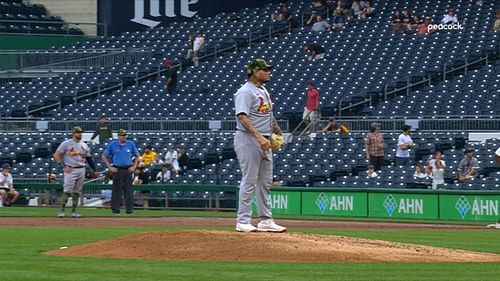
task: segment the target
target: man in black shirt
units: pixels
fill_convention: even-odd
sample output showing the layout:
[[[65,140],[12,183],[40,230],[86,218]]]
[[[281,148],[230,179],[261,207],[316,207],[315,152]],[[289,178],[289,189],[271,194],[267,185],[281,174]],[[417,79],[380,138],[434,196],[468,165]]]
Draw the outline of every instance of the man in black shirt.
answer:
[[[177,84],[177,71],[173,68],[173,64],[172,60],[166,60],[164,64],[165,64],[165,66],[168,70],[165,87],[167,94],[174,94]]]
[[[313,43],[309,43],[311,44],[305,44],[303,48],[304,52],[308,53],[310,60],[312,60],[323,59],[325,55],[325,50],[321,45]]]

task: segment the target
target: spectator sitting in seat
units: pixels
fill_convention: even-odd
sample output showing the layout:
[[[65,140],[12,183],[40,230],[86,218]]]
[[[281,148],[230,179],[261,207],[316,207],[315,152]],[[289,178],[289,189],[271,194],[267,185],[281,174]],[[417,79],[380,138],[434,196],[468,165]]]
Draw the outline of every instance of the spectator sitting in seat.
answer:
[[[434,28],[429,29],[430,24],[431,26],[430,17],[425,17],[424,22],[419,24],[418,25],[417,30],[417,34],[419,35],[423,35],[432,33],[436,31],[437,30],[433,29]]]
[[[415,171],[413,177],[417,179],[423,179],[428,177],[428,175],[427,174],[423,172],[422,167],[421,165],[416,165],[415,167]]]
[[[289,9],[288,5],[284,3],[284,4],[281,5],[279,9],[272,14],[271,19],[276,22],[283,22],[287,23],[291,22],[293,18],[293,14],[292,13]]]
[[[416,14],[413,18],[411,26],[411,30],[417,30],[418,25],[422,22],[421,21],[420,19]]]
[[[141,157],[141,162],[143,162],[145,166],[150,166],[156,158],[157,154],[152,148],[150,145],[146,145],[144,148],[144,152],[142,156]]]
[[[303,50],[304,52],[308,53],[310,60],[312,60],[314,61],[318,59],[324,59],[325,55],[325,50],[321,45],[313,43],[308,44],[304,45]]]
[[[454,10],[455,9],[449,9],[447,14],[443,16],[443,20],[442,18],[441,23],[446,24],[459,23],[458,20],[457,16]]]
[[[178,159],[178,154],[174,147],[172,146],[170,146],[165,156],[164,161],[165,164],[170,164],[172,168],[173,175],[177,175],[180,170]]]
[[[316,20],[314,24],[313,25],[311,30],[317,32],[321,32],[330,31],[330,27],[331,28],[327,21],[324,19],[323,19],[321,15],[316,15]]]
[[[157,154],[155,158],[151,164],[152,165],[163,165],[164,163],[165,162],[161,159],[160,155]]]
[[[371,1],[366,1],[365,3],[365,7],[360,13],[360,18],[364,18],[371,17],[373,14],[375,9],[376,8],[372,7]]]
[[[149,176],[143,164],[139,163],[138,167],[135,169],[134,174],[133,185],[138,185],[149,184]],[[148,209],[149,207],[149,190],[142,190],[138,192],[139,194],[138,198],[142,198],[142,205],[144,209]]]
[[[404,24],[402,22],[402,16],[400,12],[401,11],[396,10],[393,15],[391,22],[392,32],[398,35],[404,34],[405,30],[404,28]]]
[[[167,183],[171,178],[171,165],[169,164],[164,164],[161,169],[156,176],[156,181],[159,183]]]
[[[432,179],[432,189],[436,189],[444,184],[444,176],[446,165],[444,161],[442,159],[442,153],[439,151],[435,151],[435,155],[433,160],[432,155],[427,159],[426,172],[426,173],[431,174]]]
[[[365,10],[366,5],[364,1],[356,0],[354,0],[351,6],[351,10],[353,11],[354,16],[358,18],[362,18],[362,14],[364,13],[364,8]]]
[[[326,8],[323,4],[321,0],[313,0],[310,7],[311,11],[312,12],[316,12],[317,14],[321,14],[325,13],[326,9]]]
[[[479,168],[478,160],[474,157],[473,156],[474,151],[470,148],[466,148],[464,152],[465,158],[460,161],[458,167],[458,181],[462,183],[468,180],[472,179],[477,175],[477,171]]]
[[[403,10],[402,20],[401,21],[403,25],[404,32],[406,33],[412,30],[412,26],[414,23],[413,18],[410,11],[405,9],[406,10]]]
[[[338,0],[337,3],[336,8],[333,13],[333,16],[336,17],[342,16],[345,17],[349,18],[349,19],[353,17],[353,11],[352,11],[350,2],[347,0]]]
[[[368,165],[367,170],[367,178],[376,178],[378,176],[376,172],[375,171],[375,167],[372,165]]]
[[[178,155],[178,161],[180,170],[179,172],[185,171],[188,168],[189,164],[189,158],[186,152],[185,151],[184,146],[183,148],[182,146],[177,149]]]
[[[496,13],[496,19],[494,23],[493,30],[493,32],[500,32],[500,11],[499,9]]]
[[[10,206],[16,202],[20,194],[14,188],[12,175],[10,174],[10,170],[11,168],[9,164],[5,164],[3,165],[2,166],[2,171],[0,174],[0,196],[4,206]]]
[[[341,131],[340,126],[339,126],[334,118],[330,118],[328,123],[322,131],[324,133],[330,134],[333,133],[338,133]]]

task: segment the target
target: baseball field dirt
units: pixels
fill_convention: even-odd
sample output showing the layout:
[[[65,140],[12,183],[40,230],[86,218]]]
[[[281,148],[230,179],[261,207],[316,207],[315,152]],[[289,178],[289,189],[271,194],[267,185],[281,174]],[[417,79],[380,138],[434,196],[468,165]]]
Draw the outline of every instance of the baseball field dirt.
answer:
[[[182,260],[252,261],[313,262],[500,262],[500,255],[393,242],[328,235],[319,235],[294,232],[277,234],[261,233],[239,233],[232,231],[208,230],[214,227],[234,227],[234,219],[222,218],[171,217],[155,218],[124,217],[116,218],[81,218],[77,219],[67,218],[62,219],[52,218],[20,218],[6,217],[0,219],[0,226],[5,227],[90,227],[170,226],[175,227],[190,226],[200,228],[206,227],[207,230],[163,231],[148,232],[129,235],[107,240],[102,240],[61,249],[57,249],[44,253],[50,255],[100,257],[131,259]],[[301,228],[362,229],[445,229],[460,232],[461,229],[485,229],[479,226],[432,224],[421,224],[365,222],[279,220],[279,223],[287,226],[292,230]]]

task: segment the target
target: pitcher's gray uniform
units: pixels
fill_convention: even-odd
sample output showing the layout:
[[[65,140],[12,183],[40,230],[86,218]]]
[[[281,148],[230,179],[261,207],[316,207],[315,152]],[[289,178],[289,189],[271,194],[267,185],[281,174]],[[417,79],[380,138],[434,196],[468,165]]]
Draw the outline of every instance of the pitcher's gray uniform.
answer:
[[[269,192],[272,182],[272,151],[263,152],[255,137],[248,133],[237,119],[237,130],[234,140],[234,145],[242,173],[242,177],[240,185],[240,198],[238,212],[237,222],[247,224],[251,222],[253,193],[255,189],[257,211],[260,219],[270,219],[272,216],[269,198]],[[270,137],[272,133],[272,105],[270,97],[265,87],[259,88],[247,81],[238,91],[235,95],[235,103],[236,115],[243,113],[247,115],[257,131],[265,137]]]
[[[247,65],[247,75],[249,79],[235,94],[235,111],[237,122],[237,130],[234,140],[234,145],[242,174],[240,186],[236,230],[242,232],[264,231],[269,232],[286,232],[286,227],[278,225],[273,221],[269,197],[272,180],[273,163],[269,140],[274,130],[281,135],[281,130],[274,119],[271,98],[263,84],[270,80],[270,70],[272,66],[262,59],[256,59]],[[251,225],[253,191],[256,195],[256,203],[259,220],[257,227]]]

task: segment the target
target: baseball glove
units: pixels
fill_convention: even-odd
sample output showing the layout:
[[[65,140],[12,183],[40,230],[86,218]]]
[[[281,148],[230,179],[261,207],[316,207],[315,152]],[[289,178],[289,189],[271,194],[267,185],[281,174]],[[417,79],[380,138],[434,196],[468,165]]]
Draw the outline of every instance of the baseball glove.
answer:
[[[282,135],[274,134],[274,132],[271,136],[270,142],[271,144],[271,149],[273,150],[277,150],[281,149],[284,144],[284,138]]]

